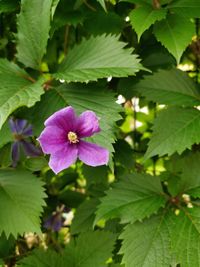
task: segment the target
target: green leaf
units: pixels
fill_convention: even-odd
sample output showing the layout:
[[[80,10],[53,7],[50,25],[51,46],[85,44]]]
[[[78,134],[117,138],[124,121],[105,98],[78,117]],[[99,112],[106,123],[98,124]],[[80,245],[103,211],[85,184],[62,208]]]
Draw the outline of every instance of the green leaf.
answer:
[[[200,152],[190,152],[185,155],[181,157],[177,155],[174,155],[171,159],[169,165],[168,163],[168,168],[170,172],[180,176],[176,179],[175,177],[171,177],[171,179],[169,185],[173,186],[173,188],[176,188],[176,195],[182,193],[188,194],[194,197],[200,197]]]
[[[186,208],[181,210],[178,216],[171,213],[170,222],[168,226],[171,232],[171,242],[172,250],[175,255],[177,263],[180,263],[181,267],[196,266],[200,266],[200,257],[199,259],[200,249],[199,245],[200,243],[200,211],[199,207],[195,207],[191,209]]]
[[[13,12],[18,7],[19,3],[19,1],[17,0],[1,0],[0,3],[0,14],[2,13],[6,13]]]
[[[30,107],[34,105],[38,101],[40,100],[40,97],[44,92],[42,87],[43,79],[41,79],[34,83],[28,80],[29,78],[27,73],[21,69],[16,65],[4,59],[0,59],[0,81],[1,79],[0,88],[0,129],[6,120],[9,115],[16,109],[22,106],[26,106]]]
[[[52,0],[39,0],[35,1],[23,0],[21,2],[21,11],[18,17],[18,23],[17,46],[17,59],[27,67],[30,67],[36,69],[40,69],[41,62],[44,55],[46,51],[46,47],[49,35],[51,15],[51,10]]]
[[[43,209],[42,206],[46,205],[43,199],[46,196],[44,192],[43,183],[37,178],[30,173],[26,171],[16,170],[0,170],[0,233],[4,232],[8,238],[11,233],[15,238],[19,234],[24,234],[24,232],[33,232],[40,233],[40,216]]]
[[[99,201],[95,199],[90,199],[92,200],[87,200],[82,203],[78,208],[76,211],[75,216],[75,217],[72,222],[71,231],[72,235],[87,231],[92,230],[93,224],[95,218],[95,214],[96,208],[99,202]]]
[[[70,243],[65,249],[63,257],[64,257],[64,262],[67,262],[68,266],[79,267],[106,267],[106,262],[112,255],[112,251],[114,246],[115,238],[116,240],[116,235],[112,233],[103,231],[96,231],[94,232],[88,232],[80,234],[78,238],[73,243],[73,239]]]
[[[81,44],[74,47],[68,54],[66,58],[59,67],[58,72],[53,75],[56,79],[63,79],[68,82],[82,82],[95,81],[99,78],[106,78],[110,76],[117,77],[126,77],[129,75],[135,75],[135,73],[142,69],[144,69],[140,63],[136,55],[131,54],[133,49],[123,49],[126,44],[122,42],[118,41],[118,37],[109,35],[101,35],[103,36],[91,37],[87,40],[83,40]]]
[[[166,7],[178,14],[183,15],[186,17],[191,18],[200,18],[200,1],[198,0],[177,0],[173,1]]]
[[[135,86],[137,90],[141,95],[146,97],[148,100],[160,103],[160,104],[175,105],[180,106],[178,105],[192,106],[200,104],[200,95],[197,89],[196,85],[193,81],[186,73],[174,68],[170,70],[160,70],[152,75],[145,76],[144,79],[139,81]]]
[[[107,191],[107,195],[101,199],[101,203],[97,210],[95,222],[99,221],[101,219],[109,219],[119,217],[122,223],[133,222],[137,220],[140,220],[154,213],[161,207],[165,204],[165,199],[160,182],[159,178],[148,175],[142,174],[131,174],[126,176],[123,181],[116,183],[111,190]]]
[[[106,148],[111,152],[115,151],[114,150],[112,144],[115,140],[114,132],[113,130],[116,121],[122,117],[118,114],[120,110],[121,112],[121,108],[117,103],[116,105],[114,95],[111,91],[105,90],[95,84],[86,85],[78,84],[71,84],[65,85],[59,87],[55,89],[58,95],[62,98],[65,103],[65,105],[69,104],[69,105],[73,106],[78,114],[87,110],[91,110],[95,112],[100,119],[100,128],[103,130],[89,139],[89,140],[102,146]]]
[[[122,261],[126,267],[131,267],[135,266],[140,267],[156,267],[154,266],[163,267],[169,267],[171,262],[170,247],[170,237],[167,222],[168,221],[166,213],[162,212],[164,213],[158,216],[154,216],[149,219],[142,222],[137,222],[133,224],[129,224],[121,235],[119,239],[123,239],[122,246],[120,250],[120,254],[124,254]],[[179,230],[178,233],[179,236]]]
[[[147,151],[145,155],[146,159],[155,155],[159,155],[161,156],[166,154],[171,155],[175,152],[178,152],[180,155],[186,148],[190,149],[193,144],[200,142],[200,136],[198,133],[200,130],[200,111],[196,109],[190,108],[171,107],[160,112],[155,120],[153,128],[153,134],[149,143]]]
[[[19,266],[22,267],[62,267],[66,267],[66,263],[63,260],[61,256],[54,251],[52,250],[47,250],[45,251],[40,249],[36,249],[27,257],[23,258],[20,262],[19,260]]]
[[[169,14],[166,20],[164,20],[157,22],[154,26],[154,33],[158,41],[160,41],[176,59],[177,63],[179,63],[182,55],[187,46],[191,43],[192,39],[192,38],[195,34],[195,27],[193,23],[188,19],[183,17],[176,14]]]
[[[131,11],[130,15],[129,13],[130,20],[132,27],[136,32],[139,40],[144,31],[146,30],[153,24],[157,21],[161,20],[165,18],[167,13],[166,9],[154,9],[152,5],[143,5]]]

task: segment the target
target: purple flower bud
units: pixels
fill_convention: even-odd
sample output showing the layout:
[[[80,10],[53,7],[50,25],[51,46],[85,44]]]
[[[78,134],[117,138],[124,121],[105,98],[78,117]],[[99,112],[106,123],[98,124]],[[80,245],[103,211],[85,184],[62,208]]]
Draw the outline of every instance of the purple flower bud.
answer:
[[[68,168],[71,165],[79,158],[81,160],[86,164],[92,166],[97,166],[107,164],[109,159],[109,151],[106,149],[95,144],[87,142],[82,140],[84,138],[89,137],[96,133],[100,132],[99,123],[98,119],[95,113],[91,111],[85,111],[78,117],[75,113],[73,107],[68,107],[58,111],[48,118],[45,122],[45,128],[38,139],[42,148],[43,152],[51,155],[49,165],[50,167],[56,174],[64,169]]]

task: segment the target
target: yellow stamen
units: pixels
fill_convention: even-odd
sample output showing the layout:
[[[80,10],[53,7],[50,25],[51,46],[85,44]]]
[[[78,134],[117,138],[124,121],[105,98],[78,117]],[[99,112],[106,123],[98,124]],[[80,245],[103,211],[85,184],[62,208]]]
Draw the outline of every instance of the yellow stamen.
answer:
[[[79,141],[76,133],[75,133],[71,131],[70,131],[67,136],[69,141],[71,142],[69,143],[78,143]]]

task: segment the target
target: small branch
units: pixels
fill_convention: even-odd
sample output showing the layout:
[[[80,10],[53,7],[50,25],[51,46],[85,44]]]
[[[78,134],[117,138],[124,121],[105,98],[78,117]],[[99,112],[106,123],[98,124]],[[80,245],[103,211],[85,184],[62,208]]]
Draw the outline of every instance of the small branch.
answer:
[[[160,0],[153,0],[152,3],[154,8],[156,9],[160,9],[161,7]]]
[[[34,83],[37,81],[35,79],[29,76],[23,76],[23,78],[25,78],[27,80],[32,81],[30,82]]]
[[[64,38],[64,53],[66,56],[67,52],[67,45],[69,33],[69,25],[66,25],[65,33]]]
[[[84,3],[89,9],[96,12],[96,9],[92,6],[85,0]]]

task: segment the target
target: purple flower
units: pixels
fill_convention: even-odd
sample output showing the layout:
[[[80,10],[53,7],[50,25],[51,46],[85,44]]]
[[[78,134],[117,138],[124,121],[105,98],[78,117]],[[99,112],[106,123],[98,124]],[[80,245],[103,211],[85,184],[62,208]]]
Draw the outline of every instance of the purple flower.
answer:
[[[97,166],[107,164],[109,159],[109,154],[108,150],[95,144],[84,141],[81,139],[84,138],[89,137],[96,133],[100,131],[98,119],[95,113],[91,111],[86,111],[82,113],[79,117],[77,117],[72,107],[68,107],[60,110],[55,113],[46,120],[45,123],[46,128],[43,131],[38,139],[42,148],[43,152],[47,154],[51,154],[50,159],[49,166],[56,174],[62,170],[67,168],[74,163],[78,158],[86,164],[92,166]]]
[[[14,167],[16,166],[18,161],[19,161],[20,155],[20,146],[23,148],[24,152],[27,156],[31,156],[33,157],[42,155],[42,154],[41,150],[31,143],[27,141],[29,137],[33,135],[32,127],[28,122],[27,120],[19,119],[15,119],[11,118],[9,121],[10,128],[13,135],[15,141],[14,142],[12,145],[11,150],[11,155]]]

